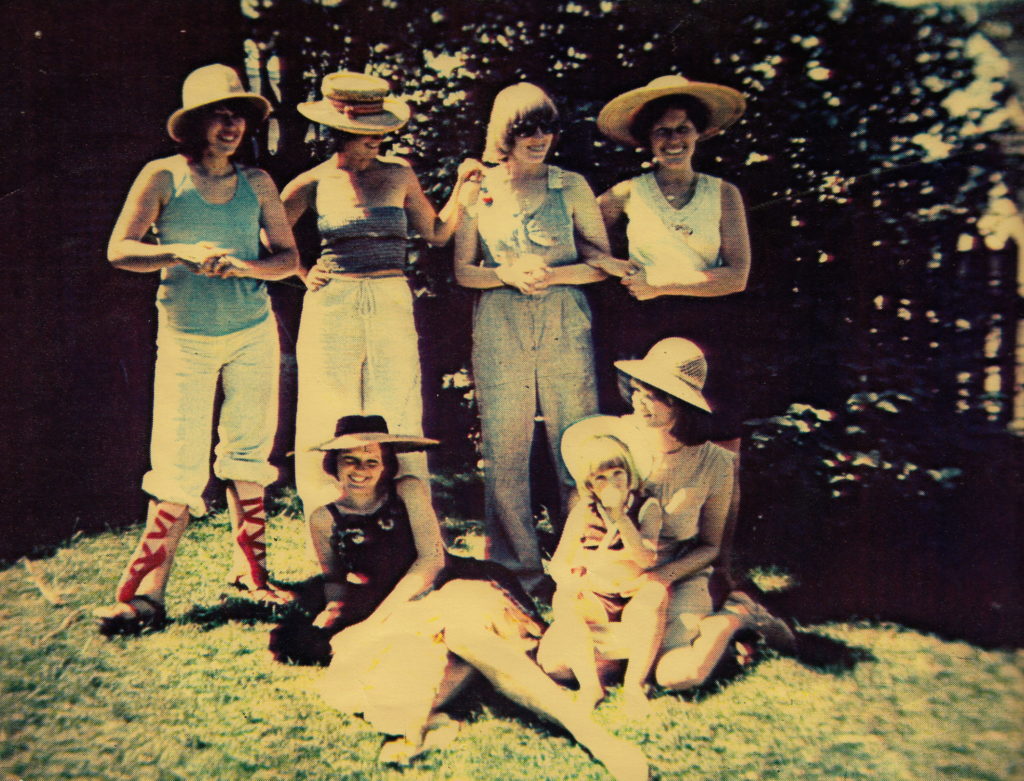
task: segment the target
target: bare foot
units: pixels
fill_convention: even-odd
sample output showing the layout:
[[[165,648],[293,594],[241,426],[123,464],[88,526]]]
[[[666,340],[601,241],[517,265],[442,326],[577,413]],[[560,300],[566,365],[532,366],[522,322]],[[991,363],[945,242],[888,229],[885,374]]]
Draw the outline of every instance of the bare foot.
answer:
[[[647,781],[649,777],[649,767],[648,762],[642,750],[634,744],[622,739],[609,735],[594,745],[588,747],[595,759],[602,763],[616,781]]]
[[[593,688],[587,687],[582,687],[575,693],[575,698],[578,703],[591,710],[595,709],[600,702],[606,697],[606,691],[599,685]]]
[[[645,718],[653,712],[652,706],[644,686],[630,686],[628,687],[624,685],[622,690],[623,704],[623,708],[626,714],[632,718],[641,719]]]
[[[434,713],[429,719],[419,742],[406,737],[400,737],[384,743],[378,756],[378,761],[383,764],[406,766],[418,757],[431,750],[443,748],[450,744],[457,736],[461,726],[459,722],[442,713]]]

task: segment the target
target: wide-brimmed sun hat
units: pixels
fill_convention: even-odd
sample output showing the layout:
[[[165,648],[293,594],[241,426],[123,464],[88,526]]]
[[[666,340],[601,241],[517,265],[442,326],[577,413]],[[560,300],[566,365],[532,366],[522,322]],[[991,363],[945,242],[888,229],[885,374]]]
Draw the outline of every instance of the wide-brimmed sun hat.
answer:
[[[349,415],[341,418],[336,422],[335,437],[311,449],[321,451],[344,450],[360,448],[373,443],[390,445],[397,452],[408,452],[422,450],[440,444],[438,440],[419,436],[396,434],[390,434],[385,419],[378,415]]]
[[[269,116],[271,109],[269,101],[260,95],[246,90],[237,72],[231,67],[219,63],[198,68],[186,77],[182,89],[182,107],[172,113],[167,122],[167,130],[172,139],[181,143],[183,127],[193,112],[222,101],[239,101],[248,104],[256,123],[261,123]]]
[[[644,383],[667,393],[708,413],[713,411],[702,393],[707,374],[707,365],[705,357],[699,346],[690,340],[679,337],[670,337],[659,341],[650,348],[643,359],[616,361],[614,365],[619,371]]]
[[[326,75],[321,84],[322,100],[300,103],[297,108],[302,115],[317,123],[358,135],[381,135],[394,131],[406,124],[412,111],[407,103],[390,95],[390,86],[386,80],[372,75],[348,71],[342,71]]]
[[[649,476],[654,463],[654,450],[648,433],[640,429],[628,418],[604,415],[595,415],[578,421],[566,429],[562,436],[560,447],[563,460],[577,486],[581,489],[589,475],[585,474],[593,460],[587,448],[597,437],[612,437],[620,441],[629,452],[636,470],[636,479],[641,482]]]
[[[706,105],[709,113],[708,126],[699,138],[704,139],[717,134],[737,121],[745,111],[746,101],[740,92],[730,87],[712,83],[691,81],[680,75],[669,75],[656,78],[645,86],[631,90],[616,97],[603,107],[597,119],[598,129],[608,137],[626,144],[637,146],[646,146],[649,139],[636,139],[630,132],[630,127],[638,112],[651,101],[669,95],[691,95]]]

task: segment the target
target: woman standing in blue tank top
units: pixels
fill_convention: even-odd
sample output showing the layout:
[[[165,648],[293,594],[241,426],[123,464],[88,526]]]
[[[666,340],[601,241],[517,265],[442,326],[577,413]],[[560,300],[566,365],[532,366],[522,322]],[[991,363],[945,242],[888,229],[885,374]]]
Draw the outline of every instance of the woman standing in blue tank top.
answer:
[[[572,480],[561,459],[559,444],[564,429],[597,411],[590,310],[580,286],[604,279],[605,273],[578,260],[576,235],[590,245],[607,249],[607,237],[593,193],[581,175],[545,163],[557,133],[558,111],[549,96],[536,85],[521,83],[506,88],[496,96],[488,126],[485,161],[498,164],[485,175],[480,198],[456,234],[455,275],[460,285],[482,290],[474,315],[472,364],[481,420],[485,478],[485,527],[489,557],[513,569],[528,588],[540,587],[544,577],[530,499],[530,457],[537,413],[542,416],[563,499],[567,499]]]
[[[113,231],[107,257],[115,267],[134,272],[159,272],[157,362],[155,372],[151,467],[141,486],[151,498],[144,533],[119,583],[114,605],[96,610],[101,632],[131,632],[164,624],[164,594],[174,555],[190,515],[206,514],[202,493],[208,479],[215,392],[220,380],[223,390],[214,473],[225,482],[236,545],[229,583],[263,602],[285,601],[269,583],[266,565],[264,487],[278,476],[268,460],[277,423],[278,337],[263,280],[282,279],[296,272],[298,254],[275,186],[267,173],[232,161],[248,130],[265,119],[271,108],[263,97],[245,91],[235,70],[220,64],[196,69],[184,82],[182,107],[168,118],[168,131],[183,153],[148,163],[135,181]],[[267,250],[264,257],[260,249],[260,230],[265,230]]]
[[[422,406],[419,353],[411,293],[405,274],[408,230],[410,226],[430,244],[443,245],[451,238],[466,205],[476,199],[480,163],[466,160],[460,167],[454,192],[439,215],[426,197],[412,167],[400,158],[380,155],[383,136],[404,126],[411,113],[406,102],[391,96],[388,81],[366,74],[340,71],[323,78],[323,100],[300,104],[299,111],[307,118],[331,129],[337,150],[329,159],[296,177],[281,192],[288,218],[293,225],[307,209],[316,212],[322,248],[315,266],[303,274],[307,285],[297,345],[298,383],[295,460],[296,484],[308,520],[315,510],[338,499],[338,486],[321,469],[321,455],[311,449],[331,436],[337,419],[354,414],[383,416],[395,430],[410,434],[422,433]],[[430,507],[425,454],[407,452],[399,457],[399,491],[411,512],[434,513]],[[432,582],[433,573],[424,571],[424,583]]]

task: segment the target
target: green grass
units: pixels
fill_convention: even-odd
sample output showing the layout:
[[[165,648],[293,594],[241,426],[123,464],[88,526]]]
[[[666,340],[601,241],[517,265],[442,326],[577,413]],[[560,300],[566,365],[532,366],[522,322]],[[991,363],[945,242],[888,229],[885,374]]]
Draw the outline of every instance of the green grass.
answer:
[[[74,540],[35,565],[66,598],[66,606],[49,606],[20,564],[0,570],[0,779],[410,779],[498,780],[607,778],[602,769],[560,732],[528,717],[490,693],[470,700],[468,723],[450,748],[429,754],[404,772],[375,765],[381,738],[363,722],[323,706],[314,690],[322,670],[273,663],[265,652],[272,615],[220,597],[230,555],[226,518],[221,514],[194,522],[181,546],[168,597],[169,614],[177,620],[163,632],[132,638],[104,639],[94,632],[90,608],[106,603],[139,529]],[[654,714],[640,723],[624,717],[615,690],[597,717],[617,733],[642,745],[662,779],[1024,779],[1024,652],[982,650],[962,642],[948,642],[893,625],[831,624],[803,629],[851,650],[856,663],[810,666],[793,659],[768,656],[742,674],[690,697],[663,695],[654,700]],[[272,570],[278,578],[298,580],[316,571],[306,554],[303,524],[281,514],[271,520],[269,546]],[[449,522],[448,531],[467,551],[480,548],[473,528]]]

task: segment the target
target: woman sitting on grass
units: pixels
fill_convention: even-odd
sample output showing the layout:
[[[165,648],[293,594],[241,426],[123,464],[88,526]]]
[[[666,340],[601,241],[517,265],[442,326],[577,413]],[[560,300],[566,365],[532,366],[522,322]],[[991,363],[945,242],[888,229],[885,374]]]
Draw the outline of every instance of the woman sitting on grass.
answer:
[[[643,713],[647,708],[645,688],[664,630],[664,612],[669,590],[661,583],[641,576],[656,563],[663,511],[654,499],[644,500],[639,491],[646,469],[640,469],[624,440],[630,439],[631,427],[614,417],[600,416],[583,420],[568,429],[562,439],[562,455],[583,495],[569,515],[558,547],[548,569],[558,585],[552,603],[554,622],[546,634],[545,653],[537,659],[544,669],[554,672],[567,664],[578,682],[580,701],[593,707],[606,695],[599,677],[592,632],[603,633],[616,621],[627,644],[623,690],[629,711]]]

